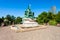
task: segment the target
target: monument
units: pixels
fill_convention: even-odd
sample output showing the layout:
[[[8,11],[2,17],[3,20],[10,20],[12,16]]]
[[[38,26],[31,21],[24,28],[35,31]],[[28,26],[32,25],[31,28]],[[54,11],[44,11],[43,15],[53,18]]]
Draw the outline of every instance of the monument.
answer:
[[[32,30],[36,30],[41,28],[45,28],[45,26],[43,26],[39,25],[35,20],[37,19],[34,17],[34,12],[31,11],[30,6],[29,4],[28,7],[25,12],[24,17],[22,19],[22,23],[24,24],[20,25],[21,24],[17,25],[14,25],[10,26],[12,30],[16,31],[17,32],[23,32]]]
[[[38,23],[33,19],[35,19],[34,14],[35,13],[31,11],[30,6],[29,4],[28,7],[25,12],[23,19],[22,18],[23,27],[34,27],[38,26]]]

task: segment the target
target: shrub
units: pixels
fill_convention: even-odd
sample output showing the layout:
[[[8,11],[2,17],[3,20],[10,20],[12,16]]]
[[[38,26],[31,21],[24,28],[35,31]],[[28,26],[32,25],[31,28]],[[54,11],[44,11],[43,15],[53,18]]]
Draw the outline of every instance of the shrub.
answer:
[[[49,23],[51,25],[56,25],[58,23],[54,20],[50,20]]]

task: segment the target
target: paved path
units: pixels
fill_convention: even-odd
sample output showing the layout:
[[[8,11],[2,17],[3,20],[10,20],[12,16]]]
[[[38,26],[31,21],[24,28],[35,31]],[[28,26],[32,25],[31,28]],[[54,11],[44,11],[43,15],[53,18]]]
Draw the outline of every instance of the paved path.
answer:
[[[9,29],[9,27],[6,27],[0,28],[0,40],[60,40],[60,27],[54,27],[50,26],[50,27],[43,29],[32,31],[27,32],[23,32],[17,33]]]

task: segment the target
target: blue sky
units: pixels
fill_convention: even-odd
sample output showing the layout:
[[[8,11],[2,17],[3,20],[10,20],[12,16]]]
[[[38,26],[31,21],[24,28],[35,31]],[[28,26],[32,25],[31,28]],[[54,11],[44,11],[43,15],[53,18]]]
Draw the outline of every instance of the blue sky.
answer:
[[[60,9],[60,0],[0,0],[0,17],[5,16],[8,14],[13,15],[17,17],[18,16],[23,17],[24,16],[24,12],[27,8],[28,4],[31,4],[31,10],[35,13],[35,17],[36,16],[42,12],[45,11],[49,11],[52,6],[56,6],[56,10],[59,11]]]

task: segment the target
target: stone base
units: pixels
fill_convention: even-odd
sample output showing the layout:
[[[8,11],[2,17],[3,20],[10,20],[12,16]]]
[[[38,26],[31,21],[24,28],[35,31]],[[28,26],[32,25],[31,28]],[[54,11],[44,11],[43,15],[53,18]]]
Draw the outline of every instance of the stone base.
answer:
[[[34,19],[28,18],[23,18],[23,27],[34,27],[38,26],[38,23],[33,20]]]
[[[30,22],[32,23],[23,23],[23,27],[34,27],[38,26],[38,23],[34,22]]]
[[[18,32],[24,32],[36,30],[47,28],[47,26],[41,25],[37,26],[39,27],[27,28],[23,28],[19,30],[15,31]]]
[[[26,28],[28,27],[23,27],[22,23],[21,25],[18,25],[10,26],[11,30],[15,31],[16,32],[23,32],[28,31],[37,30],[42,28],[43,29],[48,27],[44,25],[40,25],[36,27],[34,26],[35,27],[30,27]]]

